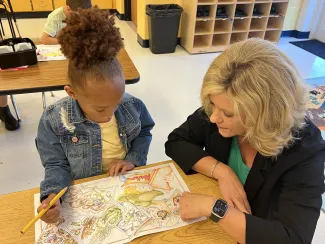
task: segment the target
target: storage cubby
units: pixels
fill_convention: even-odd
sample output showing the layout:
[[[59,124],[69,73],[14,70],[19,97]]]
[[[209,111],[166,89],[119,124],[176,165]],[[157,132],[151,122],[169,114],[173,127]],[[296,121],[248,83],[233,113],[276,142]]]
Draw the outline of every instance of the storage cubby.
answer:
[[[243,33],[245,32],[241,33],[232,33],[231,35],[230,44],[232,44],[236,42],[242,41],[247,39],[248,35],[248,33],[247,32]]]
[[[280,16],[270,16],[268,20],[267,26],[267,30],[273,29],[278,30],[278,29],[282,29],[284,21],[284,17]]]
[[[211,20],[215,18],[216,6],[217,5],[198,5],[197,8],[196,15],[196,19],[199,20]]]
[[[266,31],[265,34],[264,39],[269,41],[277,43],[279,39],[281,34],[281,30],[272,30],[270,31]]]
[[[253,3],[256,1],[254,0],[237,0],[237,4],[244,3],[251,3],[249,2]]]
[[[266,17],[259,18],[253,17],[251,20],[250,27],[250,31],[256,31],[265,30],[267,25],[268,18]]]
[[[218,0],[217,3],[220,4],[230,3],[234,3],[237,1],[235,0]]]
[[[218,19],[233,18],[235,11],[236,4],[218,4],[217,7],[216,11],[216,15],[215,18]]]
[[[216,52],[225,50],[231,44],[236,42],[245,40],[248,38],[259,38],[268,40],[277,44],[281,35],[281,31],[283,27],[284,20],[288,6],[288,0],[182,0],[183,13],[181,20],[181,44],[190,54],[201,53]],[[235,17],[236,9],[237,13]]]
[[[212,33],[213,26],[214,22],[214,20],[202,21],[204,20],[198,20],[197,22],[196,20],[195,31],[195,35],[210,34]]]
[[[217,2],[217,0],[198,0],[198,5],[206,5],[213,4]]]
[[[256,3],[253,8],[253,16],[256,17],[264,17],[269,16],[270,11],[271,7],[271,3]]]
[[[216,34],[222,33],[226,33],[228,32],[229,34],[232,30],[232,20],[230,19],[217,19],[216,21],[215,19],[214,32]]]
[[[228,46],[230,42],[230,38],[231,34],[230,33],[228,34],[217,34],[213,35],[212,43],[212,47],[223,46]]]
[[[269,11],[269,15],[272,16],[279,16],[277,15],[283,16],[285,15],[288,7],[288,2],[273,2],[271,5],[271,7]]]
[[[235,10],[235,12],[234,17],[237,18],[241,18],[250,17],[252,16],[253,8],[254,4],[237,4]],[[243,13],[244,15],[241,14]]]
[[[249,38],[258,38],[263,39],[265,34],[265,31],[256,31],[252,32],[249,32],[248,37]]]
[[[212,45],[211,44],[212,35],[197,35],[199,36],[194,36],[194,39],[193,48],[208,48]]]
[[[249,27],[250,27],[250,23],[251,19],[249,18],[245,18],[243,19],[235,19],[233,23],[233,32],[243,32],[248,31]]]

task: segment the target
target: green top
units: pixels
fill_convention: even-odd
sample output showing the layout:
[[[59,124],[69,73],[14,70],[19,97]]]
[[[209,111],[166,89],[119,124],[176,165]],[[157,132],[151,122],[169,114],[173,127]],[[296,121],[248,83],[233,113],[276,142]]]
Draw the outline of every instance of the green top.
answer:
[[[233,137],[232,142],[230,153],[228,160],[228,165],[236,174],[243,185],[245,184],[246,180],[250,170],[250,168],[243,162],[239,146],[237,137]]]

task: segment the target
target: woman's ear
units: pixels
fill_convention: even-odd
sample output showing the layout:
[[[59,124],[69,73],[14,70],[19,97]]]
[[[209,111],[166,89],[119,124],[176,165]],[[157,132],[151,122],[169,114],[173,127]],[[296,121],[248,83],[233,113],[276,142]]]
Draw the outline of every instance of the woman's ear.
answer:
[[[64,88],[64,89],[68,95],[74,99],[75,100],[77,100],[77,96],[75,92],[71,86],[70,85],[66,85]]]

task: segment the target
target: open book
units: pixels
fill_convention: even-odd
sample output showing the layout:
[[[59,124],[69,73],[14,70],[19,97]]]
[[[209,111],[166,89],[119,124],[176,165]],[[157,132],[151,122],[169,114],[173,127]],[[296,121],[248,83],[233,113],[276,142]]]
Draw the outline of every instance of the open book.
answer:
[[[191,222],[183,222],[180,217],[179,200],[183,192],[189,190],[173,164],[166,164],[141,170],[130,171],[126,174],[115,177],[110,177],[77,185],[71,186],[63,199],[61,206],[61,216],[57,224],[47,224],[39,220],[35,226],[35,231],[36,243],[111,243],[118,244],[130,242],[133,239],[145,235],[172,229],[187,225],[205,219],[205,218],[198,219]],[[39,194],[35,194],[35,213],[39,203]]]

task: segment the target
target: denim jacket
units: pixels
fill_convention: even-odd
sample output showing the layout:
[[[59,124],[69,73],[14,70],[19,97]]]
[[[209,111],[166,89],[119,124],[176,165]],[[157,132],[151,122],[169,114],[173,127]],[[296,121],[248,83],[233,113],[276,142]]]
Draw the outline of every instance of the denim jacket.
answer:
[[[45,168],[45,177],[40,186],[41,195],[41,199],[52,193],[56,194],[62,189],[70,184],[72,180],[89,177],[101,174],[102,170],[102,145],[101,130],[99,124],[91,121],[85,118],[77,102],[70,97],[66,97],[48,107],[42,116],[40,120],[36,142],[37,147],[42,163]],[[142,101],[126,93],[115,113],[118,126],[118,130],[121,141],[125,148],[126,152],[125,160],[131,161],[137,166],[145,165],[150,144],[152,138],[151,131],[154,126],[154,122]]]

